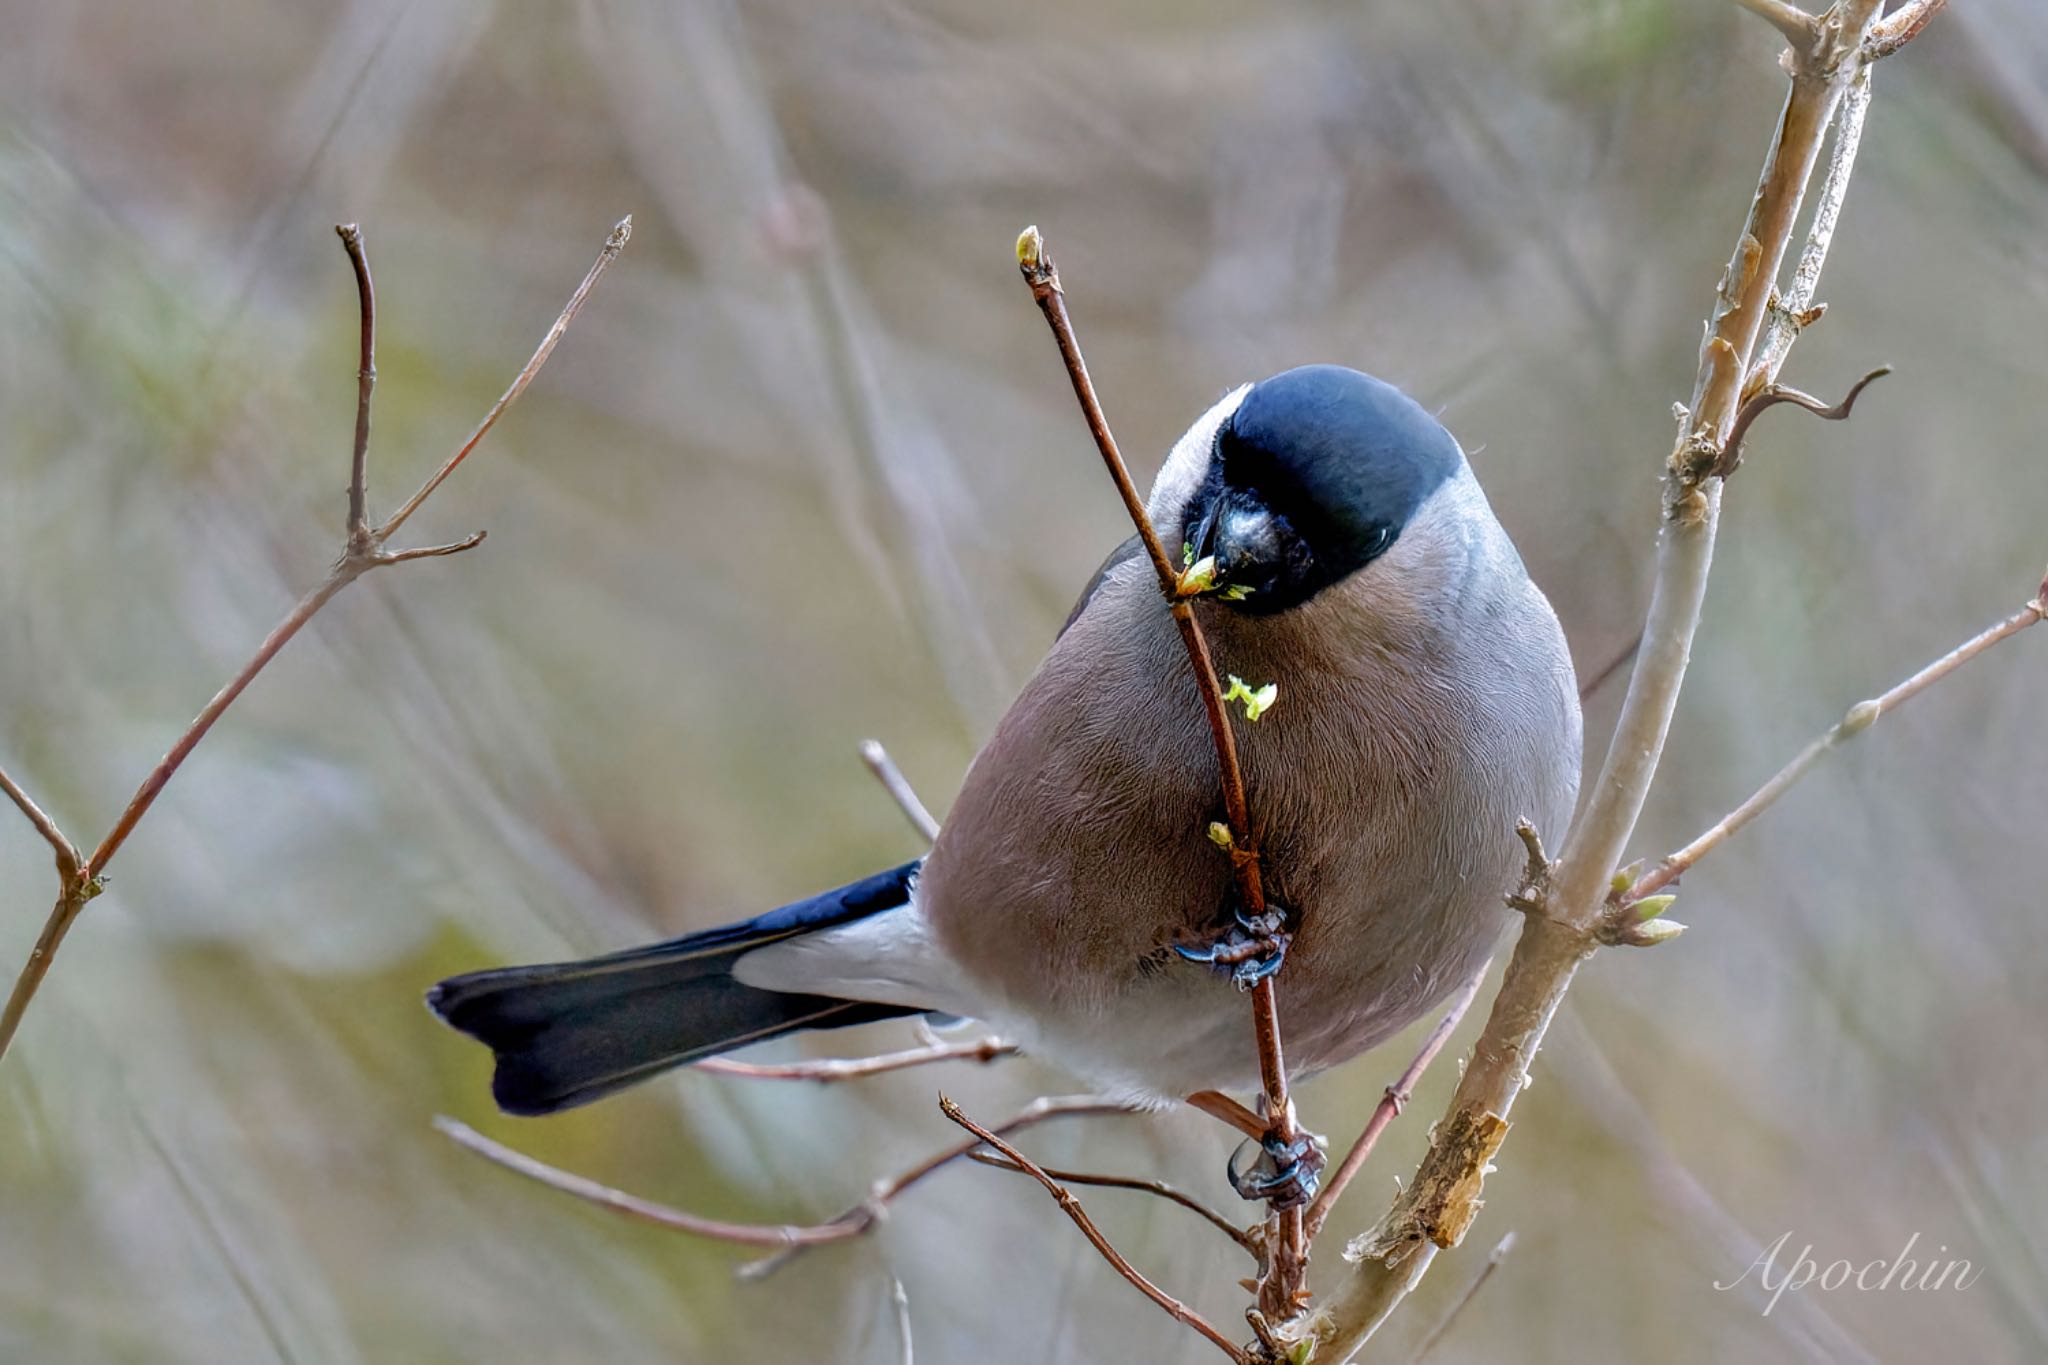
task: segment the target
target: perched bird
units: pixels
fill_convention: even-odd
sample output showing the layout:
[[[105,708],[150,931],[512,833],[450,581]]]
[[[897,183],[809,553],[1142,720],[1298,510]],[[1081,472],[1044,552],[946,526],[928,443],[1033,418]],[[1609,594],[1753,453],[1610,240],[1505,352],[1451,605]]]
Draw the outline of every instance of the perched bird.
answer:
[[[1269,897],[1286,912],[1292,939],[1276,980],[1287,1055],[1297,1073],[1331,1067],[1388,1038],[1475,971],[1494,947],[1523,858],[1518,819],[1556,839],[1575,805],[1582,726],[1571,661],[1556,617],[1496,519],[1453,436],[1399,389],[1354,370],[1321,364],[1292,370],[1226,394],[1175,445],[1148,499],[1161,540],[1215,566],[1197,610],[1221,671],[1278,687],[1277,702],[1253,723],[1234,721]],[[1110,556],[971,769],[928,856],[745,922],[587,961],[486,971],[441,982],[428,997],[436,1013],[496,1051],[495,1098],[510,1113],[543,1114],[579,1105],[676,1065],[796,1031],[930,1011],[978,1019],[1121,1098],[1165,1105],[1200,1090],[1258,1087],[1254,1034],[1231,972],[1187,961],[1233,933],[1232,872],[1207,832],[1222,817],[1218,765],[1192,672],[1136,537]]]

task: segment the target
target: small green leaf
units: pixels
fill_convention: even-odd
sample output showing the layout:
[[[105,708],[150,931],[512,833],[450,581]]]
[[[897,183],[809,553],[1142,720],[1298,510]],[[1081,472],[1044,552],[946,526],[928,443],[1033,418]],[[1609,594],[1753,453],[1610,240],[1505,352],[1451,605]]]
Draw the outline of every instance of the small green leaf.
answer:
[[[1667,893],[1645,897],[1635,902],[1633,907],[1639,920],[1645,921],[1653,919],[1664,913],[1676,900],[1676,894]]]
[[[1178,590],[1181,596],[1198,595],[1210,591],[1214,583],[1215,561],[1213,556],[1207,556],[1183,569],[1179,579]]]
[[[1234,846],[1234,837],[1230,828],[1227,824],[1219,821],[1210,823],[1207,828],[1207,834],[1209,839],[1220,848],[1228,850]]]
[[[1226,586],[1219,595],[1223,600],[1232,601],[1240,601],[1250,596],[1256,590],[1246,585],[1236,584]]]
[[[1247,721],[1255,722],[1274,705],[1277,699],[1277,682],[1268,683],[1255,691],[1235,675],[1228,675],[1229,689],[1223,698],[1226,703],[1235,701],[1243,704]]]
[[[1183,556],[1182,564],[1184,569],[1192,565],[1194,560],[1194,545],[1190,542],[1184,541],[1182,546]]]

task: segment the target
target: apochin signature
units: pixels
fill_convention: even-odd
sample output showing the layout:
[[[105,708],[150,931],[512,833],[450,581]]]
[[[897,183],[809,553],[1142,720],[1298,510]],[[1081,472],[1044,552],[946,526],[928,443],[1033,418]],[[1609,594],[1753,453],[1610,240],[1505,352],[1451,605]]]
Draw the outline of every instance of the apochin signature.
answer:
[[[1733,1281],[1714,1281],[1714,1289],[1728,1292],[1756,1275],[1758,1286],[1770,1293],[1762,1315],[1769,1316],[1783,1294],[1815,1287],[1829,1291],[1852,1289],[1857,1291],[1967,1289],[1982,1272],[1968,1260],[1947,1257],[1948,1246],[1939,1244],[1933,1258],[1918,1261],[1911,1256],[1921,1237],[1915,1231],[1895,1257],[1858,1263],[1844,1258],[1823,1265],[1814,1259],[1812,1244],[1805,1245],[1780,1268],[1780,1258],[1793,1234],[1790,1229],[1773,1242]]]

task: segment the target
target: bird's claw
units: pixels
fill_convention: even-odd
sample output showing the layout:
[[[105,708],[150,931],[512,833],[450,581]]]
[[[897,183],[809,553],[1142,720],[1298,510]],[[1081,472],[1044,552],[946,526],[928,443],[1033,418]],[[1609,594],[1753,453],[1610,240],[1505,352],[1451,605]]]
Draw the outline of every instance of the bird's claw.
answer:
[[[1326,1163],[1326,1155],[1318,1138],[1303,1132],[1290,1144],[1271,1133],[1262,1138],[1248,1139],[1230,1156],[1226,1175],[1233,1189],[1246,1200],[1268,1203],[1276,1212],[1307,1205],[1317,1192],[1320,1174]]]
[[[1249,990],[1278,971],[1284,962],[1292,938],[1285,928],[1287,916],[1284,910],[1270,904],[1263,915],[1250,916],[1240,911],[1234,915],[1234,925],[1222,937],[1200,946],[1175,945],[1174,951],[1185,960],[1225,968],[1239,990]]]

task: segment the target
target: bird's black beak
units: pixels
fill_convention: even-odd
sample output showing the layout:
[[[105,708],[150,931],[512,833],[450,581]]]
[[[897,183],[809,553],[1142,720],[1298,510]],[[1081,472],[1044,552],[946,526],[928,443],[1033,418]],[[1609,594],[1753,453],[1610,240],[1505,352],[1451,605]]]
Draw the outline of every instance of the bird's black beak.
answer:
[[[1266,508],[1227,493],[1217,498],[1189,536],[1189,561],[1181,576],[1182,596],[1215,595],[1237,602],[1272,584],[1284,554],[1278,522]]]

